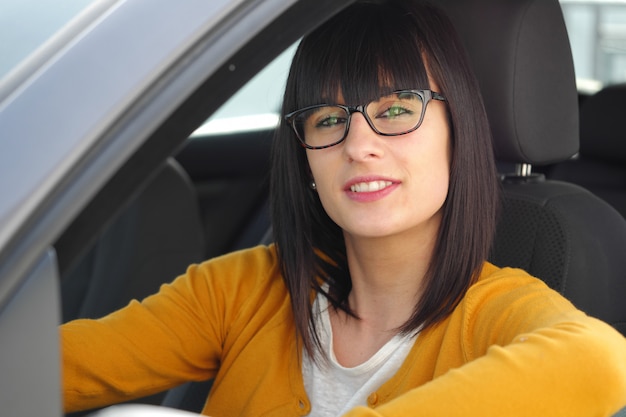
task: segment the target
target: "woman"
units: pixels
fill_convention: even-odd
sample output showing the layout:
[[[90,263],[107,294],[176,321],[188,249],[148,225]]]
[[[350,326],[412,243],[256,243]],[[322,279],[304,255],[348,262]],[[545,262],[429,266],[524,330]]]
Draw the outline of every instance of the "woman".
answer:
[[[275,246],[259,247],[196,265],[157,294],[97,321],[81,320],[62,326],[66,409],[71,410],[109,404],[158,392],[189,380],[215,379],[204,413],[215,417],[238,415],[390,416],[419,415],[612,415],[626,404],[625,340],[609,326],[582,313],[540,281],[519,270],[497,268],[485,261],[494,232],[498,191],[488,127],[478,88],[448,20],[433,7],[394,1],[357,3],[303,39],[293,61],[283,105],[286,115],[275,139],[271,188]]]

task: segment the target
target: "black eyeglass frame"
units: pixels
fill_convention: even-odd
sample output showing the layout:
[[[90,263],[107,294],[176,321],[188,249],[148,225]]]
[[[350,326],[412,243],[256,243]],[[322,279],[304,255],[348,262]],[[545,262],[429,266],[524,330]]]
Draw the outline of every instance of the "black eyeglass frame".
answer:
[[[432,100],[447,101],[447,99],[440,93],[427,89],[407,89],[405,90],[397,90],[390,93],[391,94],[413,93],[418,95],[424,102],[419,120],[415,127],[405,131],[397,133],[384,133],[379,131],[374,125],[367,113],[366,109],[370,102],[363,105],[351,106],[336,104],[321,104],[309,106],[289,113],[283,117],[295,133],[297,139],[304,148],[315,150],[324,149],[337,145],[345,140],[349,131],[352,114],[357,112],[363,115],[371,129],[376,133],[382,136],[398,136],[410,133],[418,129],[422,124],[428,103]],[[304,139],[300,135],[295,125],[296,118],[301,114],[316,108],[328,107],[327,106],[337,107],[345,110],[348,116],[345,126],[344,132],[341,138],[333,143],[327,145],[317,146],[313,146],[306,143]]]

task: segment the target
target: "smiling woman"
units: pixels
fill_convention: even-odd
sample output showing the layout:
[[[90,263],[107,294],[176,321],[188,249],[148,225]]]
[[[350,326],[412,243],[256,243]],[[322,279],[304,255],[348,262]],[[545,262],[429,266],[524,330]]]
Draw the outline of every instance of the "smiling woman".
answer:
[[[336,18],[335,29],[320,30],[304,40],[295,56],[283,107],[287,111],[304,107],[304,115],[311,104],[335,102],[337,96],[351,106],[376,100],[394,91],[422,89],[416,94],[424,104],[414,123],[399,136],[380,135],[371,128],[377,126],[371,116],[352,115],[353,122],[344,124],[345,129],[334,143],[346,142],[328,149],[301,151],[291,132],[283,130],[277,139],[274,181],[278,201],[291,201],[295,207],[276,205],[274,229],[279,250],[289,268],[292,255],[300,250],[287,243],[295,225],[307,218],[316,219],[309,229],[304,223],[295,230],[340,265],[338,271],[321,258],[303,272],[314,287],[316,270],[324,269],[332,281],[329,297],[335,307],[347,309],[347,296],[354,283],[354,265],[345,265],[345,250],[355,250],[350,244],[352,234],[378,235],[388,233],[396,238],[377,249],[378,256],[404,252],[411,260],[412,280],[417,287],[407,291],[412,296],[422,291],[441,296],[439,300],[420,300],[412,310],[413,316],[393,325],[409,332],[421,325],[427,326],[449,313],[486,257],[495,227],[497,185],[488,126],[477,85],[462,55],[450,55],[448,46],[458,43],[448,22],[439,16],[397,18],[390,9],[388,15],[368,14],[364,5],[360,15],[351,10]],[[389,180],[393,185],[375,193],[346,192],[352,185]],[[286,116],[301,142],[305,133],[296,126],[301,109]],[[470,223],[453,214],[462,206],[476,222]],[[319,194],[312,194],[296,185],[315,181]],[[401,228],[410,226],[423,232],[408,240]],[[285,276],[293,278],[305,262],[299,259]],[[440,227],[441,216],[459,222]],[[405,253],[410,247],[422,249],[421,255]],[[353,259],[377,259],[373,254],[363,254]],[[453,265],[446,254],[454,254],[458,262]],[[304,303],[306,294],[291,295]],[[435,278],[434,271],[441,277],[461,277],[449,280]],[[366,59],[364,50],[379,60]],[[366,201],[378,204],[357,204]],[[448,194],[448,183],[453,184]]]
[[[574,184],[554,181],[553,166],[577,153],[577,101],[601,85],[626,81],[626,0],[473,0],[438,0],[461,35],[457,40],[446,15],[418,0],[149,0],[2,0],[0,8],[0,414],[15,417],[46,416],[129,400],[159,403],[167,390],[186,381],[201,381],[172,389],[163,403],[215,416],[405,416],[409,415],[610,416],[626,403],[624,340],[609,324],[626,335],[626,256],[626,220],[602,200]],[[623,130],[622,88],[606,88],[582,106],[581,127],[593,147],[583,145],[571,171],[593,181],[599,197],[611,186],[623,198]],[[119,406],[102,411],[102,415],[183,414],[155,407]],[[501,168],[519,162],[516,174],[494,174],[493,153]],[[575,73],[564,24],[569,25]],[[607,158],[595,160],[601,145]],[[271,195],[267,169],[272,165]],[[265,71],[260,69],[284,50]],[[471,62],[464,60],[463,41]]]
[[[496,226],[496,211],[500,199],[489,126],[478,85],[450,20],[433,5],[402,0],[368,0],[355,2],[304,37],[293,59],[282,108],[284,114],[272,145],[271,212],[275,243],[235,252],[190,266],[184,274],[152,295],[102,318],[76,320],[61,326],[65,409],[76,410],[123,401],[167,389],[186,381],[215,379],[202,413],[214,416],[320,416],[489,415],[530,416],[554,414],[611,416],[626,404],[626,341],[610,325],[586,315],[540,280],[519,269],[497,267],[487,261]]]

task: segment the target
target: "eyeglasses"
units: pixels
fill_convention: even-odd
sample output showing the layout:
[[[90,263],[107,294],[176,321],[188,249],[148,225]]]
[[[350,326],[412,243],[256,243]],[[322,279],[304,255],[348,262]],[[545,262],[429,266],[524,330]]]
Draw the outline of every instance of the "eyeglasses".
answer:
[[[286,121],[293,129],[298,139],[305,148],[312,149],[324,149],[341,143],[346,137],[348,133],[352,114],[356,112],[363,114],[371,129],[379,135],[388,136],[397,136],[409,133],[418,129],[423,120],[427,105],[430,100],[446,101],[445,97],[438,93],[430,90],[399,90],[363,105],[353,106],[321,104],[307,107],[290,113],[285,116]]]

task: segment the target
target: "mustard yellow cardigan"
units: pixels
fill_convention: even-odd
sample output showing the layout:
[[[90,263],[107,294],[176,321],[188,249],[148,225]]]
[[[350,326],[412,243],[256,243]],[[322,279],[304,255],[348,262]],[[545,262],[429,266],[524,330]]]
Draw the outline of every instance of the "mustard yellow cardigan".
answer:
[[[288,293],[278,270],[274,248],[261,246],[188,267],[187,273],[142,302],[133,301],[125,308],[99,320],[78,320],[61,326],[65,406],[67,411],[90,408],[127,400],[164,390],[186,381],[215,378],[214,386],[202,413],[215,417],[301,416],[310,412],[310,404],[302,382],[300,350],[296,341]],[[447,319],[421,334],[397,374],[369,396],[368,407],[359,407],[350,412],[349,416],[507,416],[610,416],[626,405],[626,340],[603,322],[587,316],[541,282],[520,270],[499,268],[486,263],[478,280]]]

